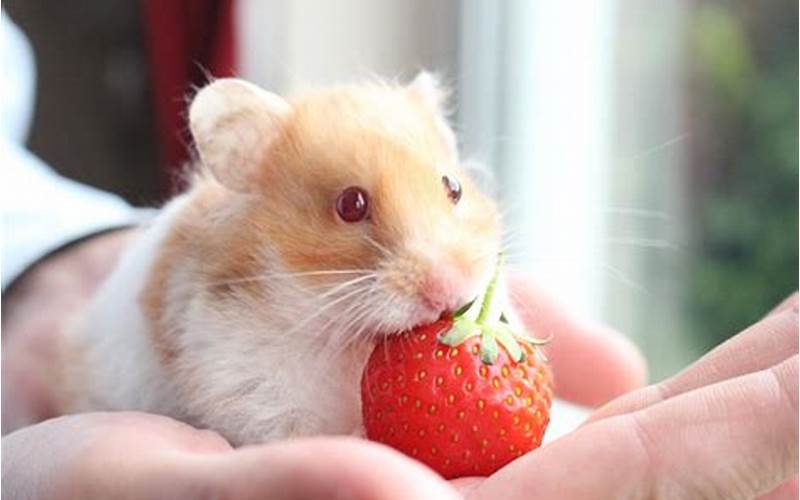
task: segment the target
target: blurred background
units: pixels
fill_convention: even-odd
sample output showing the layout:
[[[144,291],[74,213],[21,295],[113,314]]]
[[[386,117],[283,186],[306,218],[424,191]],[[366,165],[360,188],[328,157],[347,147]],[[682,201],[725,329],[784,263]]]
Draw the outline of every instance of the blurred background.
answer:
[[[654,381],[675,372],[752,322],[798,286],[798,3],[786,0],[682,1],[599,0],[581,4],[551,1],[443,1],[345,0],[337,2],[258,0],[85,0],[77,3],[52,0],[5,0],[4,9],[30,38],[37,61],[37,106],[28,147],[66,176],[118,193],[136,205],[157,205],[177,189],[176,174],[186,160],[185,97],[209,76],[240,75],[282,94],[308,87],[355,80],[373,74],[405,81],[422,68],[435,70],[453,90],[453,123],[461,135],[463,156],[487,164],[496,175],[488,183],[506,211],[511,258],[582,315],[609,323],[630,335],[646,351]]]

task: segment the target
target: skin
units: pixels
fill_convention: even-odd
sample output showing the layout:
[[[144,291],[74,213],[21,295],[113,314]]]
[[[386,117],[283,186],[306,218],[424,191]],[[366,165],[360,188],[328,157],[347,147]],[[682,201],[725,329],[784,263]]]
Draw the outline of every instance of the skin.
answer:
[[[52,395],[43,374],[47,372],[46,368],[56,354],[53,350],[57,337],[75,314],[85,307],[99,285],[113,269],[121,252],[132,240],[135,234],[133,230],[122,230],[100,235],[60,251],[34,266],[8,291],[2,295],[2,434],[24,425],[53,416]]]
[[[557,394],[566,399],[593,407],[605,403],[579,430],[519,459],[488,478],[467,478],[448,483],[420,464],[382,445],[345,437],[302,439],[234,449],[217,433],[196,429],[165,417],[138,413],[96,413],[65,416],[26,426],[49,416],[51,393],[36,375],[51,354],[45,347],[69,317],[81,308],[131,237],[126,231],[99,237],[66,251],[33,270],[11,297],[3,297],[3,422],[5,435],[2,440],[2,491],[14,498],[263,498],[372,498],[584,498],[663,497],[676,498],[750,498],[774,489],[769,498],[797,498],[797,439],[797,295],[793,296],[759,323],[725,343],[672,379],[639,389],[645,378],[644,362],[635,347],[617,332],[578,321],[519,276],[511,281],[522,317],[533,331],[558,332],[547,351],[558,379]],[[590,361],[593,373],[587,378],[584,367]]]

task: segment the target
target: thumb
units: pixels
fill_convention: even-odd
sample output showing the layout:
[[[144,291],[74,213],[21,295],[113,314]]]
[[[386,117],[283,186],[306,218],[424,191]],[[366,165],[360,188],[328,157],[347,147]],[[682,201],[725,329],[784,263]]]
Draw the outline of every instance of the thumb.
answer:
[[[385,446],[353,438],[318,438],[287,441],[274,444],[241,448],[231,453],[201,456],[202,465],[197,470],[203,481],[210,485],[216,497],[241,499],[271,498],[277,499],[335,498],[340,499],[440,499],[459,498],[455,491],[440,477],[423,465]]]

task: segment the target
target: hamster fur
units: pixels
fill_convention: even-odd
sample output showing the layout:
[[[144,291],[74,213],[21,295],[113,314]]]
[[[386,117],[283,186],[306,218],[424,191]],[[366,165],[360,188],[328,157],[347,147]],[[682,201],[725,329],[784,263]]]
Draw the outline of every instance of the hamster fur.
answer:
[[[374,339],[428,322],[474,298],[487,285],[500,248],[500,219],[495,204],[479,190],[461,166],[453,133],[444,120],[442,91],[432,76],[423,72],[409,86],[376,82],[318,90],[286,100],[236,78],[217,80],[198,92],[190,108],[190,126],[201,164],[189,190],[168,203],[123,258],[65,343],[65,411],[136,410],[165,414],[202,428],[215,429],[236,445],[311,434],[349,434],[361,428],[359,379]],[[368,192],[368,218],[349,224],[336,215],[337,195],[354,185]],[[458,179],[463,193],[456,204],[446,191],[442,176]]]

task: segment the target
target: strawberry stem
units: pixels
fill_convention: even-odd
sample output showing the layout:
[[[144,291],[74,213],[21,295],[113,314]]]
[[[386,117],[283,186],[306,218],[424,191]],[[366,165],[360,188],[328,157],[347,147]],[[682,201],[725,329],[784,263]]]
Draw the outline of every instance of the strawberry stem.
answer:
[[[499,256],[491,279],[484,294],[479,313],[475,323],[482,324],[484,323],[489,319],[499,276],[500,268],[503,262],[503,257],[501,253]]]
[[[500,269],[504,261],[503,255],[499,254],[491,280],[482,296],[460,309],[454,316],[453,326],[445,335],[439,338],[440,343],[451,346],[457,346],[471,337],[480,336],[480,358],[486,364],[494,364],[499,354],[498,343],[503,346],[510,358],[517,362],[525,358],[525,352],[519,344],[520,342],[532,345],[541,345],[548,342],[550,338],[542,340],[530,337],[524,333],[518,333],[509,324],[507,315],[502,311],[497,311],[495,302],[500,274]]]

